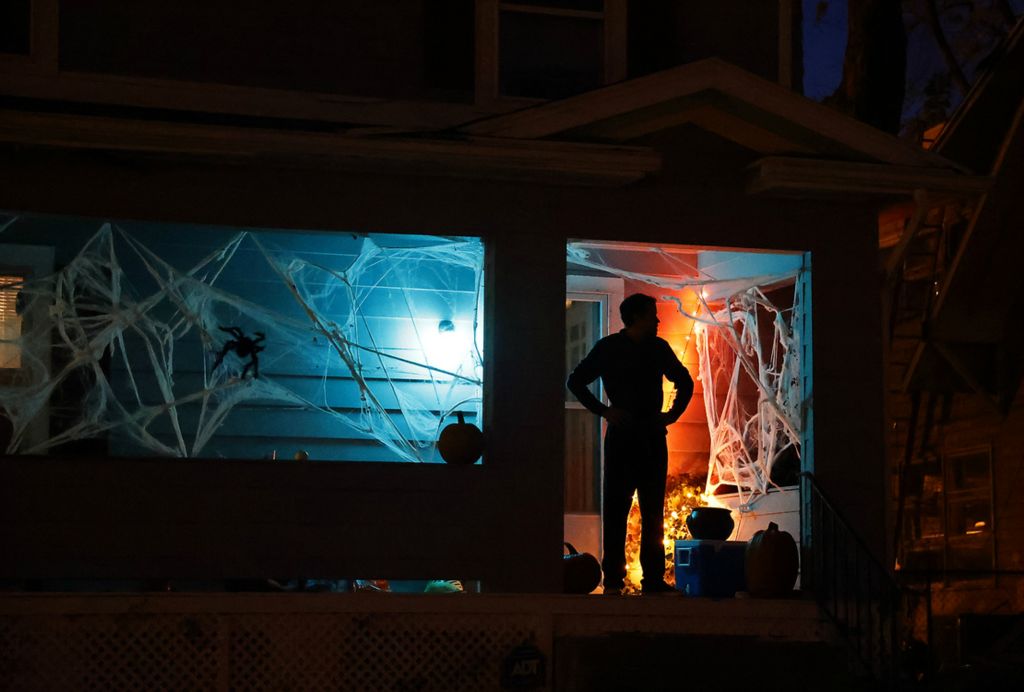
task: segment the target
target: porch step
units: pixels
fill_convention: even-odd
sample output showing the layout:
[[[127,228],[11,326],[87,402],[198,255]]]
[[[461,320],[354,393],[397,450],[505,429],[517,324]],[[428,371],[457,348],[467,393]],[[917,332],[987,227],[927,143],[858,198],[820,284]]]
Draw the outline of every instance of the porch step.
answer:
[[[854,691],[877,689],[877,683],[850,671],[848,656],[840,647],[822,643],[793,643],[724,636],[655,635],[644,633],[623,633],[600,638],[564,638],[555,642],[554,689],[567,691],[614,690],[713,690],[720,692],[819,690]]]

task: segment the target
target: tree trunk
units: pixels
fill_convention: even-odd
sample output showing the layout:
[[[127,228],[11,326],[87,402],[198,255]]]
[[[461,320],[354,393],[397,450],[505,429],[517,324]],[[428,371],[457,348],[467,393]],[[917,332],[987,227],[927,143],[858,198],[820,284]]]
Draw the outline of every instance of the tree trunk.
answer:
[[[848,0],[848,36],[843,69],[843,78],[837,90],[829,100],[832,105],[875,127],[894,134],[899,133],[905,86],[906,56],[907,41],[900,0]]]

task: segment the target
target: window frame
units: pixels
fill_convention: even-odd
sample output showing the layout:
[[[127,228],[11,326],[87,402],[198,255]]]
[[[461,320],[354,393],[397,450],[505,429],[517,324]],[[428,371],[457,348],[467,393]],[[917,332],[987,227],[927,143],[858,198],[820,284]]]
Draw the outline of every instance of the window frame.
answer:
[[[992,445],[981,445],[943,452],[942,458],[943,490],[943,564],[946,581],[950,581],[948,573],[951,568],[952,553],[956,545],[989,542],[988,569],[993,572],[996,567],[996,533],[994,503],[994,458]],[[963,505],[983,498],[988,504],[987,530],[974,534],[951,535],[951,509],[956,505]],[[987,482],[977,488],[957,489],[952,488],[955,460],[982,455],[986,457]],[[964,578],[978,578],[964,575]],[[951,547],[951,538],[954,543]]]
[[[938,565],[944,583],[974,579],[984,579],[994,575],[997,563],[997,538],[995,521],[994,486],[995,459],[993,445],[985,444],[943,450],[940,454],[933,454],[926,458],[918,457],[912,466],[923,467],[931,463],[933,472],[921,474],[922,484],[928,476],[941,482],[941,489],[929,495],[922,489],[921,502],[933,498],[938,507],[939,532],[915,537],[912,531],[910,507],[905,508],[901,530],[903,555],[938,553]],[[976,534],[951,534],[951,510],[957,505],[969,503],[983,499],[988,505],[987,529]],[[983,484],[973,488],[953,489],[954,464],[957,459],[972,457],[985,454],[988,479]],[[985,541],[989,543],[987,569],[979,570],[977,575],[969,573],[973,570],[965,569],[962,574],[957,574],[961,569],[952,565],[954,549],[961,546],[976,545],[984,546]],[[921,571],[916,566],[912,571]]]
[[[33,272],[31,267],[24,265],[12,265],[0,264],[0,278],[4,277],[8,277],[17,279],[19,283],[23,284],[32,278]],[[20,364],[16,367],[6,367],[0,362],[0,384],[11,385],[16,383],[18,374],[24,366]],[[9,290],[2,283],[0,283],[0,290]],[[24,316],[22,319],[22,331],[24,328]],[[4,316],[0,315],[0,321]]]
[[[397,127],[436,128],[464,122],[482,116],[479,104],[405,99],[377,99],[342,93],[321,94],[316,92],[119,75],[60,70],[59,48],[60,0],[31,0],[30,54],[0,54],[0,94],[17,97],[60,100],[71,102],[244,116],[321,120],[340,123],[363,122]],[[519,103],[494,104],[496,113],[514,109]],[[478,67],[474,58],[473,72],[478,75]]]
[[[476,30],[475,35],[476,70],[475,89],[476,105],[482,107],[492,107],[499,103],[524,102],[541,102],[545,100],[505,96],[501,93],[500,76],[500,23],[503,14],[513,12],[541,16],[578,19],[582,21],[599,21],[603,22],[602,41],[603,62],[601,66],[601,85],[607,85],[627,79],[627,0],[604,0],[604,9],[600,12],[554,8],[527,1],[476,0]]]
[[[26,281],[50,275],[54,271],[55,255],[55,248],[47,245],[29,245],[16,243],[4,246],[10,263],[0,264],[0,274],[21,276]],[[34,442],[46,439],[49,435],[50,419],[49,403],[41,407],[38,413],[27,425],[23,433],[25,439]],[[26,366],[24,360],[19,368],[0,368],[0,384],[9,387],[17,387],[22,379],[22,372]],[[40,304],[22,314],[22,331],[24,335],[26,322],[31,325],[33,320],[42,319],[45,307]],[[51,344],[48,340],[45,347],[39,355],[46,367],[50,368]],[[0,455],[5,451],[0,447]]]

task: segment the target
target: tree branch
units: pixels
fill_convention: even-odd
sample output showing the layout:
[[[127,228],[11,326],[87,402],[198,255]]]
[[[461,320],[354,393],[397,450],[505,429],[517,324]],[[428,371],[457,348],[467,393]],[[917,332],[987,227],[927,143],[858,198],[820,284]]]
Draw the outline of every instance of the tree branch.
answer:
[[[935,4],[935,0],[924,0],[924,5],[926,12],[928,24],[949,70],[952,81],[962,95],[966,95],[970,87],[965,75],[954,54],[941,25],[938,11]]]

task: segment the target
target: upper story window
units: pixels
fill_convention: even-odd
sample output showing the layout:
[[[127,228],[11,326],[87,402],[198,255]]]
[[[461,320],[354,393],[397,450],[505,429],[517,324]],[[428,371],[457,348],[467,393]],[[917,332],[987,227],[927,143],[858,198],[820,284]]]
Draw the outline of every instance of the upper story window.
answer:
[[[605,82],[606,65],[604,58],[606,35],[605,1],[601,0],[540,0],[528,4],[500,2],[499,33],[500,92],[504,96],[554,99],[597,88]]]
[[[8,95],[113,105],[292,119],[294,123],[329,121],[347,123],[434,127],[520,106],[519,99],[558,99],[714,55],[762,76],[789,86],[799,71],[799,15],[793,0],[751,3],[747,0],[718,0],[714,3],[649,2],[645,0],[376,0],[303,0],[251,3],[241,10],[230,0],[183,0],[170,4],[156,0],[70,2],[66,0],[6,0],[0,4],[0,72],[20,73],[0,90]],[[423,104],[422,110],[410,114],[410,101]]]
[[[477,100],[484,102],[498,98],[524,98],[557,99],[596,88],[625,78],[625,0],[533,0],[501,2],[494,0],[477,0]]]
[[[89,2],[60,2],[59,57],[61,71],[144,77],[368,97],[464,101],[473,100],[474,0],[447,0],[435,3],[422,0],[351,0],[344,2],[313,0],[247,3],[243,9],[230,0],[180,0],[171,4],[155,0],[93,0]]]

